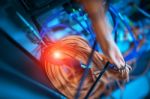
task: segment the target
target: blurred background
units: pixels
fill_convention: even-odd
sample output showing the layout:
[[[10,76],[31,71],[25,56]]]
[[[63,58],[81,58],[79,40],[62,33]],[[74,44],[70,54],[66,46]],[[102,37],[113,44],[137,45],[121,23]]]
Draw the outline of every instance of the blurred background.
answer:
[[[70,0],[0,0],[0,98],[3,99],[57,99],[66,98],[65,96],[55,90],[48,79],[39,61],[41,48],[40,49],[40,44],[44,44],[45,40],[57,41],[59,39],[69,35],[79,35],[88,41],[91,47],[94,41],[95,35],[91,26],[91,22],[80,4]],[[104,96],[99,98],[108,99],[150,99],[150,69],[149,71],[150,63],[150,1],[148,0],[104,0],[104,4],[106,5],[106,16],[111,25],[113,29],[112,34],[116,43],[124,56],[127,63],[131,65],[133,69],[130,75],[130,81],[123,86],[125,87],[121,89],[117,86],[114,91],[108,96]],[[96,51],[102,52],[99,46],[97,44]]]

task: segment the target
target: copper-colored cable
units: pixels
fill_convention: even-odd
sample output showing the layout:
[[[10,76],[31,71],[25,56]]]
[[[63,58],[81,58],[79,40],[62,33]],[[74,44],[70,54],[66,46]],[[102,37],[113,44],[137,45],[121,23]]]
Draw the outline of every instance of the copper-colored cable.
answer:
[[[68,36],[52,44],[48,44],[45,48],[43,48],[41,55],[41,61],[45,69],[47,76],[55,88],[66,96],[71,99],[75,96],[78,85],[81,78],[84,70],[81,66],[81,62],[82,64],[86,64],[88,59],[89,54],[90,54],[92,49],[91,48],[88,44],[86,40],[79,36]],[[90,72],[87,77],[83,84],[82,89],[80,93],[80,98],[82,99],[86,94],[89,89],[92,85],[93,83],[96,79],[97,75],[95,75],[96,72],[100,72],[108,60],[104,55],[99,53],[96,51],[95,50],[92,61],[92,66],[90,70]],[[106,72],[102,77],[100,81],[97,85],[91,96],[91,98],[98,98],[100,94],[101,94],[106,91],[106,85],[110,83],[115,80],[124,80],[128,78],[128,72],[124,72],[122,75],[121,72],[119,72],[111,69],[107,71]],[[59,60],[55,59],[54,60],[52,55],[54,51],[55,51],[59,50],[62,54],[63,57]]]

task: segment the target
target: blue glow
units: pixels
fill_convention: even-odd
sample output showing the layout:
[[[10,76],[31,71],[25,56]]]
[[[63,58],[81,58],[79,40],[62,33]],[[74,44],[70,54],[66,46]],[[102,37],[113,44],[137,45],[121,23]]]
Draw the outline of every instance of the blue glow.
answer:
[[[51,27],[56,25],[60,23],[58,19],[56,18],[47,23],[47,27]]]
[[[144,98],[148,93],[150,90],[150,88],[148,80],[147,81],[146,77],[142,76],[144,77],[141,77],[133,81],[126,85],[124,90],[123,93],[123,98],[121,99],[144,99]],[[115,99],[120,99],[121,91],[122,90],[117,90],[112,94]]]

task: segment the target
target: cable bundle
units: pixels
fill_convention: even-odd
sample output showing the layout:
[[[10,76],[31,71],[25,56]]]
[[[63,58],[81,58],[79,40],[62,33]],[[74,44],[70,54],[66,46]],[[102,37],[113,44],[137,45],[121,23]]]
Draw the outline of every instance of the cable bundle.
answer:
[[[65,95],[69,98],[73,98],[75,96],[78,85],[84,71],[84,68],[81,67],[81,64],[86,64],[90,53],[91,53],[91,48],[85,40],[79,36],[68,36],[54,43],[47,44],[47,46],[43,47],[42,50],[41,57],[41,61],[45,69],[47,76],[55,88],[59,91]],[[90,72],[88,75],[88,76],[84,82],[82,89],[80,93],[80,98],[86,97],[85,96],[100,72],[108,60],[105,56],[95,51],[92,59],[92,63],[91,65]],[[97,98],[103,93],[107,93],[108,91],[105,87],[116,80],[124,80],[129,77],[127,72],[124,72],[122,75],[120,72],[110,69],[102,76],[102,77],[100,82],[97,85],[95,89],[91,95],[92,98]]]

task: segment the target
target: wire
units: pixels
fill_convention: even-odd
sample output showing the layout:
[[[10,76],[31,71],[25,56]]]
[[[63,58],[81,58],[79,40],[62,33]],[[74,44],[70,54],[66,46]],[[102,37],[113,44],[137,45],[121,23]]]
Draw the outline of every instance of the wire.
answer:
[[[80,91],[84,82],[84,81],[88,74],[89,70],[90,63],[91,63],[94,52],[94,51],[96,47],[96,45],[97,43],[95,39],[94,42],[91,53],[90,53],[87,63],[86,70],[85,68],[84,72],[82,76],[82,80],[81,78],[77,91],[77,92],[75,96],[75,99],[78,99],[80,95]]]
[[[78,13],[79,12],[80,17],[83,17],[84,19],[83,20],[84,20],[84,22],[86,23],[87,26],[87,28],[82,25],[81,22],[78,20],[78,18],[76,17],[76,14],[74,14],[67,10],[66,12],[70,14],[70,16],[72,17],[72,19],[80,25],[81,28],[86,31],[86,33],[88,33],[91,34],[92,39],[94,39],[95,37],[94,37],[93,29],[91,27],[88,21],[87,18],[85,20],[86,15],[82,9],[79,9]],[[69,3],[70,9],[73,9],[74,10],[73,6]],[[71,13],[71,14],[70,13]]]
[[[82,15],[87,26],[87,28],[89,32],[91,35],[92,39],[96,38],[95,37],[92,26],[91,27],[89,22],[88,21],[88,17],[87,19],[86,15],[83,10],[79,11],[81,17]]]
[[[119,22],[116,18],[114,14],[110,9],[110,7],[108,10],[112,18],[113,23],[114,25],[112,33],[115,33],[115,39],[114,37],[116,44],[117,42],[117,33],[118,35],[117,30],[119,23]]]
[[[135,8],[139,9],[137,10],[147,17],[150,18],[150,14],[149,14],[142,9],[138,7]]]
[[[44,22],[42,26],[42,30],[40,32],[40,36],[43,37],[47,31],[48,30],[44,28],[47,27],[47,23],[51,21],[53,19],[57,17],[62,13],[64,12],[64,10],[60,10],[58,11],[51,16],[47,18]]]
[[[37,31],[35,31],[35,30],[27,21],[19,12],[16,12],[17,15],[25,24],[35,35],[41,42],[44,46],[45,44],[44,42]]]
[[[125,18],[120,14],[122,13],[118,13],[120,12],[116,9],[111,5],[110,4],[109,11],[111,11],[111,13],[112,13],[118,18],[121,20],[128,30],[132,38],[134,43],[134,47],[132,51],[131,50],[131,54],[130,52],[125,58],[124,56],[126,62],[127,61],[128,61],[134,57],[136,57],[137,53],[136,48],[137,50],[138,42],[135,37],[133,32],[132,31],[132,30]]]
[[[90,34],[90,33],[80,22],[75,16],[71,14],[72,19],[79,24],[82,28],[84,30],[88,33]]]
[[[100,73],[96,80],[93,84],[85,97],[85,99],[89,99],[88,98],[94,89],[96,85],[101,78],[102,76],[108,68],[109,67],[109,63],[108,61]]]
[[[139,7],[135,4],[132,6],[137,9],[140,13],[149,18],[150,18],[150,14],[145,11]]]

